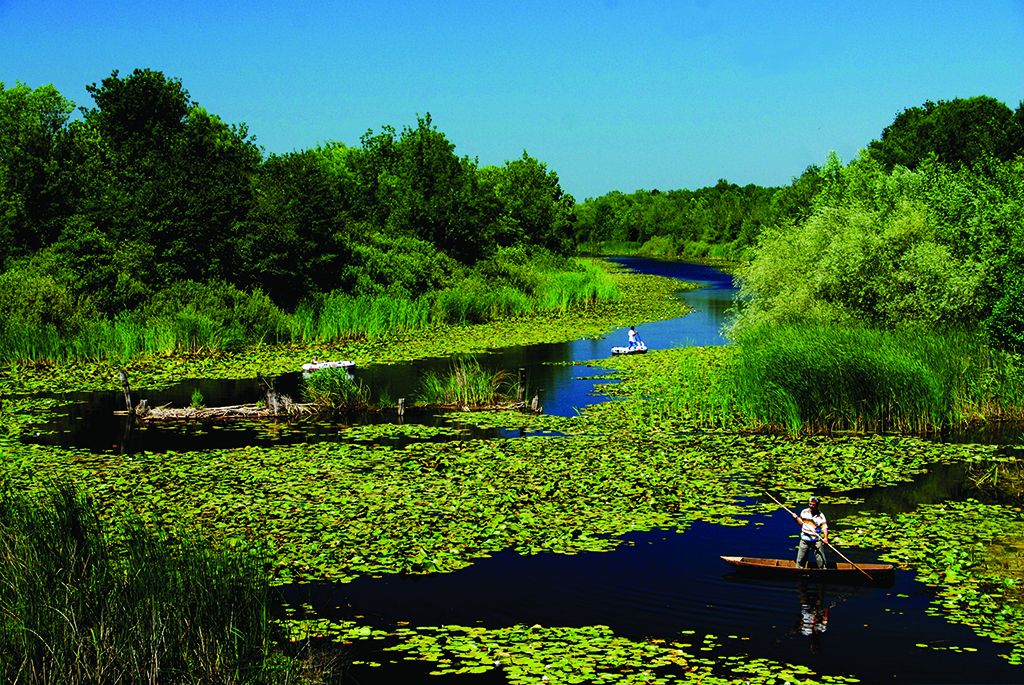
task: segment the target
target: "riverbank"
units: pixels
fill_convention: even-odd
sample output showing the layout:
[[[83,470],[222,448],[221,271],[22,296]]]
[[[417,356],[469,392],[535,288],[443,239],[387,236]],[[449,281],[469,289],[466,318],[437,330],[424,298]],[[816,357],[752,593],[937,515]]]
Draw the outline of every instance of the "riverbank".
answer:
[[[321,343],[275,345],[261,344],[236,352],[164,355],[133,360],[122,364],[111,361],[74,361],[58,364],[12,364],[0,370],[0,394],[15,394],[119,389],[118,369],[126,370],[134,388],[140,389],[166,387],[187,378],[227,379],[255,377],[258,372],[268,376],[295,371],[312,358],[353,360],[359,365],[405,361],[433,356],[480,352],[486,349],[511,345],[567,341],[601,335],[614,328],[684,316],[690,309],[673,294],[697,286],[669,278],[614,271],[612,275],[623,296],[619,301],[584,305],[564,312],[502,318],[488,323],[461,325],[442,325],[401,334],[327,344]]]

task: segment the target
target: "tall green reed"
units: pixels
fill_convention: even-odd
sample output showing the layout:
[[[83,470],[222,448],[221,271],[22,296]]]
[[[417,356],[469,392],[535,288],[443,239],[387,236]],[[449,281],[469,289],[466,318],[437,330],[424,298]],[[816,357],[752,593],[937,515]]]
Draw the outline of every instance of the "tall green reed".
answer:
[[[332,367],[313,371],[305,378],[302,388],[302,396],[304,400],[330,410],[347,410],[362,409],[369,406],[370,396],[370,390],[361,380],[357,380],[346,369]]]
[[[542,311],[552,311],[563,312],[580,305],[587,305],[602,301],[617,301],[620,297],[620,293],[610,274],[598,266],[584,261],[580,261],[581,271],[559,271],[546,274],[542,279],[537,298],[537,310]]]
[[[320,304],[305,302],[297,308],[291,328],[292,335],[295,339],[309,341],[332,341],[348,339],[380,337],[389,333],[413,330],[427,326],[430,321],[430,306],[426,300],[389,296],[353,296],[340,291],[329,293]]]
[[[10,490],[0,492],[0,672],[4,682],[38,684],[119,682],[180,683],[274,682],[288,678],[289,665],[274,651],[277,635],[269,617],[270,581],[264,559],[247,551],[215,548],[186,532],[171,536],[134,520],[115,530],[101,520],[95,503],[65,483],[48,488],[40,501]]]
[[[416,400],[418,404],[451,406],[455,405],[476,407],[492,405],[508,401],[512,398],[515,381],[507,371],[499,370],[494,371],[483,369],[475,358],[463,358],[455,361],[447,374],[428,372],[422,377]]]
[[[857,327],[793,325],[757,328],[746,332],[738,339],[740,351],[727,372],[727,382],[737,409],[751,419],[791,431],[868,430],[927,432],[963,425],[986,416],[1022,416],[1021,373],[1010,357],[991,351],[980,336],[957,332],[936,333],[917,330],[893,332]]]

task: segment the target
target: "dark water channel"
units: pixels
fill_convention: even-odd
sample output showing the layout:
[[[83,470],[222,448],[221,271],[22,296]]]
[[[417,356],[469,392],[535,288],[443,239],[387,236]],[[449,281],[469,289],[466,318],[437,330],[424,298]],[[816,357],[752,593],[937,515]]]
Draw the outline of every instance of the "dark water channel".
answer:
[[[792,520],[784,512],[756,517],[743,528],[697,523],[681,534],[671,530],[633,533],[613,552],[574,555],[497,553],[455,573],[418,576],[363,577],[349,584],[317,583],[287,587],[286,600],[294,606],[308,601],[322,617],[347,620],[359,615],[383,627],[407,622],[413,626],[476,625],[497,628],[518,624],[552,626],[606,625],[623,637],[680,640],[680,631],[695,630],[697,644],[706,633],[718,636],[724,645],[716,654],[734,652],[811,667],[821,675],[853,675],[868,683],[1024,683],[1024,672],[996,655],[1007,652],[963,627],[926,614],[931,592],[908,571],[898,572],[893,587],[822,586],[738,577],[718,555],[727,554],[787,558],[794,555]],[[124,420],[110,414],[124,402],[115,392],[79,396],[52,433],[37,440],[107,451],[178,451],[242,445],[337,440],[337,427],[311,423],[286,427],[271,436],[257,429],[149,428],[126,435]],[[626,329],[618,329],[599,339],[499,349],[477,358],[489,368],[524,369],[531,390],[549,414],[572,416],[578,408],[601,400],[591,394],[600,369],[566,364],[609,357],[609,347],[626,343]],[[730,277],[706,266],[622,258],[632,269],[704,283],[705,289],[680,295],[698,310],[685,317],[637,327],[649,348],[725,344],[720,331],[734,294]],[[824,507],[832,522],[858,510],[898,511],[922,503],[960,497],[958,467],[939,467],[908,484],[862,493],[867,502],[856,507]],[[165,391],[146,393],[151,405],[186,406],[194,389],[200,389],[208,406],[253,402],[259,392],[254,380],[186,382]],[[428,370],[446,371],[451,361],[443,358],[356,370],[356,375],[375,390],[385,389],[392,398],[413,397],[419,377]],[[404,662],[379,668],[353,667],[344,681],[358,684],[436,682],[426,662]],[[387,662],[401,657],[368,643],[351,647],[359,657]],[[433,414],[407,414],[405,421],[430,424],[445,420]],[[456,677],[457,682],[505,682],[493,674]],[[299,373],[277,379],[282,390],[297,392]],[[935,651],[916,644],[973,648],[976,652]],[[852,561],[875,562],[871,555],[849,550]],[[497,429],[482,437],[513,438],[518,434]],[[395,416],[352,417],[352,421],[391,421]],[[818,629],[809,629],[812,616]]]

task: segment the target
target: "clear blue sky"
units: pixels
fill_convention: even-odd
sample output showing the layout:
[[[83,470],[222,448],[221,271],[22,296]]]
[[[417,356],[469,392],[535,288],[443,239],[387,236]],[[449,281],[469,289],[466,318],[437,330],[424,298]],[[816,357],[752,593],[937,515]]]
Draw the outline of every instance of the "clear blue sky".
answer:
[[[94,106],[84,87],[119,71],[124,77],[136,68],[149,68],[180,79],[194,100],[229,123],[245,123],[267,153],[285,153],[333,140],[358,147],[362,133],[388,124],[400,129],[428,111],[459,154],[478,158],[481,165],[500,164],[528,152],[558,174],[564,188],[580,201],[616,190],[700,188],[724,179],[737,184],[783,185],[834,150],[847,162],[905,108],[939,100],[988,94],[1016,110],[1024,95],[1024,0],[843,2],[678,0],[514,0],[276,2],[202,1],[0,0],[0,79],[9,87],[19,81],[33,87],[51,83],[78,106]]]

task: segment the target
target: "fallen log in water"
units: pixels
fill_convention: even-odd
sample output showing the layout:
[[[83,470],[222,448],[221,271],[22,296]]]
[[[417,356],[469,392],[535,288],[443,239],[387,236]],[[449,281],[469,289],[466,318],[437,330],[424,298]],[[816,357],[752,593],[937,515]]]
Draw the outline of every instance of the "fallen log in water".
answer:
[[[195,407],[173,408],[166,406],[144,409],[137,408],[132,411],[115,411],[114,415],[133,415],[142,422],[178,421],[238,419],[264,419],[285,416],[308,415],[320,412],[322,407],[312,404],[297,404],[289,403],[279,411],[275,412],[263,404],[248,404],[205,408]]]

